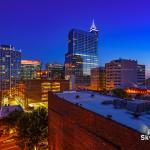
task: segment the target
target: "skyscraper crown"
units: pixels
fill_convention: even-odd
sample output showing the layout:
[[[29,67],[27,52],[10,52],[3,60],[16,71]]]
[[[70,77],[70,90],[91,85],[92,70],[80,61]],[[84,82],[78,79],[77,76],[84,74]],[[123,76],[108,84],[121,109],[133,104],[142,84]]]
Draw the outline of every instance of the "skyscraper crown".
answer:
[[[94,18],[91,26],[90,31],[90,32],[94,31],[98,31],[94,22]]]

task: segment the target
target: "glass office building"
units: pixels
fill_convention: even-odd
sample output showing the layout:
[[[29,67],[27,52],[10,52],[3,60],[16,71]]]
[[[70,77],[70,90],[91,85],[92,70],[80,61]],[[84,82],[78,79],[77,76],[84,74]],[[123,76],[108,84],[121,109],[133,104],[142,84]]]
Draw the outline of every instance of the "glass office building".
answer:
[[[75,77],[75,83],[83,85],[87,85],[91,83],[90,82],[91,69],[94,68],[98,67],[98,32],[94,23],[94,20],[90,29],[90,32],[83,31],[78,29],[73,29],[69,32],[68,37],[68,53],[66,53],[65,58],[65,77],[68,78],[72,75],[76,76]]]
[[[16,84],[20,79],[21,60],[21,51],[16,50],[15,47],[8,45],[0,45],[0,91],[4,91],[8,90],[12,91],[11,90],[15,85],[16,87]],[[9,94],[11,94],[10,92]]]
[[[37,78],[36,71],[40,71],[41,69],[41,62],[37,60],[21,60],[21,80],[25,80],[36,79]]]
[[[64,79],[64,66],[62,64],[54,63],[47,63],[46,65],[46,69],[48,72],[48,79],[53,80],[59,80]]]

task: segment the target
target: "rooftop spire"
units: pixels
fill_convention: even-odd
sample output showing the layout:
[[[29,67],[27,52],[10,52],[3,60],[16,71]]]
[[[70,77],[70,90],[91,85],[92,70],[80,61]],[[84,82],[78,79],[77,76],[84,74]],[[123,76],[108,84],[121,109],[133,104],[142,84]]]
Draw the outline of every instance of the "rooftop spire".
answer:
[[[94,18],[91,26],[90,31],[90,32],[94,31],[98,31],[94,22]]]

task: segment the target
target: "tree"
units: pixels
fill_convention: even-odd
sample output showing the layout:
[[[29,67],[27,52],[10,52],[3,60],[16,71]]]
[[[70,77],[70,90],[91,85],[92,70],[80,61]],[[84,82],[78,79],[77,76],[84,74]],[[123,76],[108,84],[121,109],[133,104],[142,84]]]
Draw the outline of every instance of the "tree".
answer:
[[[18,122],[19,118],[21,118],[24,113],[23,111],[19,110],[16,110],[12,111],[5,119],[4,117],[4,121],[3,119],[4,123],[10,127],[16,127]]]
[[[26,149],[28,146],[28,149],[32,149],[34,148],[36,150],[38,149],[38,144],[45,140],[47,140],[48,130],[48,114],[46,108],[42,107],[43,108],[39,108],[36,110],[34,110],[30,113],[26,113],[20,118],[17,130],[17,135],[16,139],[18,144],[22,149]]]
[[[41,107],[37,109],[30,112],[16,111],[16,110],[9,114],[9,116],[4,119],[4,122],[7,126],[12,128],[12,127],[16,129],[16,136],[14,137],[18,145],[23,150],[33,150],[33,149],[37,150],[40,143],[46,140],[47,140],[48,134],[48,113],[46,108],[45,107]]]
[[[48,131],[48,115],[47,110],[43,107],[41,108],[40,108],[36,110],[33,111],[31,115],[31,118],[32,122],[31,122],[29,130],[28,130],[29,132],[31,145],[33,146],[35,150],[38,148],[38,144],[47,139]]]
[[[6,125],[6,130],[9,134],[11,130],[12,133],[12,131],[15,132],[17,127],[19,118],[21,118],[24,112],[21,110],[15,110],[11,112],[7,117],[3,118],[2,122],[3,120],[3,125]]]
[[[113,95],[120,98],[128,98],[128,96],[127,92],[122,89],[116,89],[112,90]]]
[[[30,140],[30,136],[31,136],[28,130],[29,130],[31,122],[31,113],[24,113],[20,119],[19,120],[17,127],[17,131],[16,140],[19,147],[20,145],[20,148],[26,150],[27,148],[28,147],[29,147]]]

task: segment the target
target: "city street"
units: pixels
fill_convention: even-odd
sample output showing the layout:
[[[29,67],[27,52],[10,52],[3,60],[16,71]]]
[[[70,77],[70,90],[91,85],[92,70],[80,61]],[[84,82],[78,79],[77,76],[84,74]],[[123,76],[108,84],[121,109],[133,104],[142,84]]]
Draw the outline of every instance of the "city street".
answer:
[[[6,135],[8,136],[5,135],[1,137],[0,138],[0,150],[20,150],[20,149],[16,144],[15,140],[10,137],[10,135]]]

